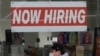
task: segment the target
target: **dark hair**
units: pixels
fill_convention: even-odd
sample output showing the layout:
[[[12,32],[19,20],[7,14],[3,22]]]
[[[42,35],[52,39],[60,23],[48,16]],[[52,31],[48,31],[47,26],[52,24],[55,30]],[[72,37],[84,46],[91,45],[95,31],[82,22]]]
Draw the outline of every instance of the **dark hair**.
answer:
[[[61,51],[61,54],[64,54],[64,47],[62,45],[58,44],[54,44],[51,48],[52,50]]]

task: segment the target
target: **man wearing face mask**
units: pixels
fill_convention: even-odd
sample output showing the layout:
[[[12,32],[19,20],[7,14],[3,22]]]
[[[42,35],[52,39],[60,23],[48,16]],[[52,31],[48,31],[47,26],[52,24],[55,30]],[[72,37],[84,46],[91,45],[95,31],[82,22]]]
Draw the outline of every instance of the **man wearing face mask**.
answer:
[[[64,47],[63,46],[58,44],[54,44],[51,49],[51,53],[50,51],[49,56],[69,56],[68,52],[64,51]]]

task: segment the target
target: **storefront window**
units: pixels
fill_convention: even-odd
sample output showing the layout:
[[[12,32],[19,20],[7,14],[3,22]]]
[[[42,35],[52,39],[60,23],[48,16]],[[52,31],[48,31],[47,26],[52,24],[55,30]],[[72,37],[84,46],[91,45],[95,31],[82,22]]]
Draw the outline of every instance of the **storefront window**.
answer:
[[[19,32],[12,32],[12,43],[14,44],[8,45],[4,44],[6,47],[3,48],[7,49],[3,51],[8,54],[6,56],[10,53],[11,55],[15,55],[16,52],[14,52],[15,50],[18,51],[22,51],[22,53],[21,54],[29,55],[40,56],[47,56],[51,53],[49,52],[55,52],[56,49],[60,55],[61,53],[59,52],[60,50],[61,49],[57,49],[57,45],[56,48],[52,48],[52,45],[58,42],[59,43],[66,48],[67,48],[69,49],[63,51],[69,51],[72,56],[92,56],[94,51],[93,48],[94,50],[93,46],[94,48],[93,44],[94,46],[94,40],[96,40],[98,41],[97,45],[100,41],[99,42],[99,38],[95,39],[94,34],[95,36],[94,31],[95,26],[96,27],[100,27],[100,5],[99,0],[11,0],[14,1],[34,1],[32,2],[37,1],[49,1],[47,2],[54,1],[66,1],[64,2],[69,1],[86,1],[87,3],[87,15],[88,25],[89,31],[85,32],[65,32],[67,31],[63,32],[24,32],[26,33],[22,32],[21,33]],[[0,28],[0,41],[5,43],[7,40],[6,41],[7,36],[5,35],[6,31],[4,30],[10,29],[11,31],[11,23],[10,18],[11,20],[10,13],[11,15],[10,10],[10,2],[12,1],[8,1],[0,0],[0,25],[1,23]],[[17,52],[18,55],[17,56],[21,55],[19,54],[21,52]],[[16,35],[17,33],[17,37],[13,35]],[[1,52],[0,55],[1,56]],[[97,37],[99,36],[96,36]]]

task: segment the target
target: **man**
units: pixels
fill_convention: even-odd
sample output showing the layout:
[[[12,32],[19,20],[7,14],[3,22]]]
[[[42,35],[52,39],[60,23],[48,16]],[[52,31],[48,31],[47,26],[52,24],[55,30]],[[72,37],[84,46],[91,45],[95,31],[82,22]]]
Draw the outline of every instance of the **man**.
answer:
[[[50,56],[69,56],[68,52],[65,52],[64,47],[63,46],[58,44],[54,44],[51,49],[51,51],[49,55]]]

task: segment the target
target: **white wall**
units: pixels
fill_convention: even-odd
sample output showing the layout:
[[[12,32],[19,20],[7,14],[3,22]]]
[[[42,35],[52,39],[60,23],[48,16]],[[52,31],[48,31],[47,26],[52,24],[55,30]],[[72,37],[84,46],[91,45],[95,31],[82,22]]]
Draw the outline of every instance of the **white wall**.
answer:
[[[10,25],[10,20],[0,20],[0,32],[1,38],[0,36],[0,41],[5,41],[5,31],[6,29],[10,29],[11,28]]]
[[[0,41],[4,40],[3,39],[2,30],[0,25]]]
[[[38,38],[38,33],[34,33],[30,32],[31,33],[27,32],[29,33],[24,33],[25,42],[26,48],[29,44],[31,46],[35,46],[36,40],[37,36]]]
[[[50,40],[49,42],[47,39],[48,36],[49,38],[53,35],[52,34],[51,32],[39,32],[39,36],[40,40],[39,47],[44,47],[44,45],[52,45],[52,41]]]

